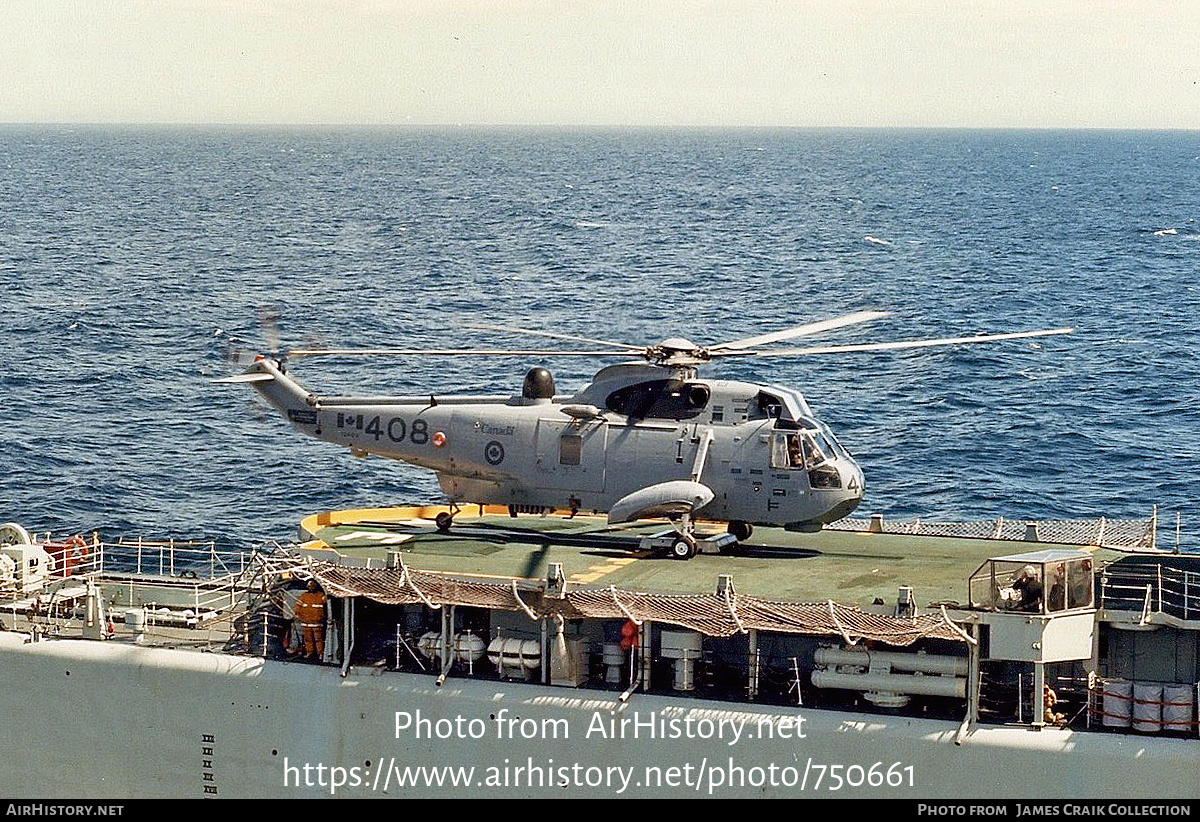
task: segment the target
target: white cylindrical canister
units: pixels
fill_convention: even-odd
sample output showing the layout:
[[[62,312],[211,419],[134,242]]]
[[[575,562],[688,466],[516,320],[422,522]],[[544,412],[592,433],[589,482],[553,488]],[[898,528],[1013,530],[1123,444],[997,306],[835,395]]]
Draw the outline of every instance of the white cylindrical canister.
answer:
[[[1163,687],[1162,702],[1162,725],[1164,731],[1185,732],[1192,730],[1193,704],[1193,685],[1167,685]]]
[[[1103,717],[1102,724],[1107,727],[1129,727],[1131,723],[1132,703],[1132,682],[1120,680],[1110,680],[1102,683],[1101,688],[1101,697]]]
[[[1134,730],[1146,733],[1156,733],[1162,730],[1162,701],[1163,689],[1161,684],[1155,683],[1134,683],[1133,690],[1132,726]]]

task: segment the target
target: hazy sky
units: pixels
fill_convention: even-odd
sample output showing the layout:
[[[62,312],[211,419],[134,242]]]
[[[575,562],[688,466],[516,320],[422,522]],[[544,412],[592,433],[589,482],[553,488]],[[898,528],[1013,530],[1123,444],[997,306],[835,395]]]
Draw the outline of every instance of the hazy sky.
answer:
[[[553,0],[0,0],[0,122],[310,123],[1072,127],[1200,128],[1200,0],[779,0]]]

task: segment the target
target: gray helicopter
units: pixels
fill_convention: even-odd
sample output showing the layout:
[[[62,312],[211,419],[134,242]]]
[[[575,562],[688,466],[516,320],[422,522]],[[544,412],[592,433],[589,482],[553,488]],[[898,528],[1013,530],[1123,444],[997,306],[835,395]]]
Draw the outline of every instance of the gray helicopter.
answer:
[[[285,356],[258,355],[243,373],[219,382],[250,384],[300,432],[350,449],[353,454],[388,457],[435,471],[452,509],[437,516],[437,528],[449,530],[459,503],[506,505],[512,515],[557,510],[606,512],[611,524],[666,517],[674,526],[662,544],[673,558],[688,559],[698,551],[695,517],[728,523],[723,539],[705,544],[728,552],[750,537],[754,524],[812,532],[853,512],[866,490],[862,470],[825,423],[815,416],[802,394],[794,389],[699,377],[697,367],[721,358],[791,356],[911,349],[1071,333],[1068,328],[926,340],[797,348],[771,348],[776,343],[882,318],[887,312],[864,311],[707,347],[677,337],[646,346],[496,325],[472,325],[477,329],[534,335],[600,346],[589,350],[294,349]],[[528,370],[520,393],[512,396],[425,395],[418,397],[321,396],[306,389],[286,372],[289,357],[388,355],[572,357],[622,357],[625,361],[602,368],[588,385],[571,395],[558,395],[551,372],[541,366]]]

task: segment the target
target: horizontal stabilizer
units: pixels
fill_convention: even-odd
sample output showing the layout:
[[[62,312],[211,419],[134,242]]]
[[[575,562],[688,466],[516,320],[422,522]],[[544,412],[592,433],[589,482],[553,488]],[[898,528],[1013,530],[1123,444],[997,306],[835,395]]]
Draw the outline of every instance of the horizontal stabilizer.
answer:
[[[608,514],[608,523],[628,522],[639,519],[690,514],[708,504],[714,497],[713,491],[702,483],[684,480],[674,480],[655,484],[628,494],[613,505]]]
[[[276,378],[271,373],[256,372],[254,373],[246,373],[225,378],[220,378],[212,381],[216,383],[227,384],[246,384],[271,381]]]

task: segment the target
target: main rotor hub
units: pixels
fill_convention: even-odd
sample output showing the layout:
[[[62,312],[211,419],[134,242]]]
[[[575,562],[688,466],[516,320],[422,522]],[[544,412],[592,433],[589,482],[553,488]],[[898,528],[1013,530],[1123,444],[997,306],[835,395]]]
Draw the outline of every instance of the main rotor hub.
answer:
[[[648,347],[646,354],[647,359],[658,364],[667,365],[694,365],[708,362],[711,358],[708,350],[685,338],[668,338],[653,346]]]
[[[669,338],[659,343],[658,347],[665,350],[669,349],[677,351],[686,351],[690,352],[698,349],[698,346],[693,342],[685,338]]]

